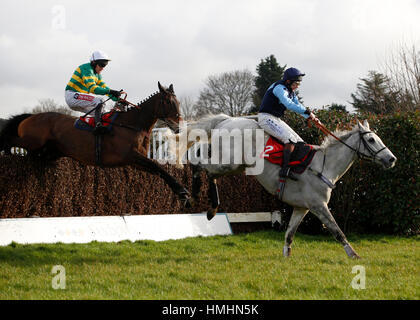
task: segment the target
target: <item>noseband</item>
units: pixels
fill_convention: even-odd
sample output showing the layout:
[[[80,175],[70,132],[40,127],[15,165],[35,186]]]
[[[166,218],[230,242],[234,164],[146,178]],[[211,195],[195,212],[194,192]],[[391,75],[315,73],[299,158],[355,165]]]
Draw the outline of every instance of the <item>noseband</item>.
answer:
[[[353,149],[349,146],[351,149],[355,151],[359,159],[373,161],[375,161],[377,155],[384,150],[388,148],[387,147],[383,147],[383,148],[375,152],[369,145],[363,137],[367,134],[369,133],[373,133],[372,131],[360,132],[359,130],[359,135],[360,137],[358,150]],[[362,142],[364,146],[368,151],[370,155],[366,155],[360,152],[360,148]]]

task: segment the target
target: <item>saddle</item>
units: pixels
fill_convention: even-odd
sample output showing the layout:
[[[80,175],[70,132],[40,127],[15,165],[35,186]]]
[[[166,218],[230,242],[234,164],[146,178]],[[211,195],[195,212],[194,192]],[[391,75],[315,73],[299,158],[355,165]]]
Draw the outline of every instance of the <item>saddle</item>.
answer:
[[[95,135],[95,161],[98,166],[102,165],[101,157],[102,147],[102,134],[109,133],[112,129],[112,125],[116,118],[117,118],[118,114],[114,109],[109,112],[105,113],[101,116],[101,120],[103,127],[103,132],[98,133],[94,133],[95,125],[96,125],[94,116],[87,116],[87,115],[79,117],[75,122],[74,126],[76,129],[85,130],[91,132]],[[97,117],[99,120],[99,113]],[[101,111],[97,111],[98,113]]]
[[[290,170],[295,173],[300,174],[304,172],[311,162],[317,150],[311,145],[303,143],[297,143],[293,152],[291,155],[289,165],[291,169]],[[277,165],[282,166],[283,162],[283,154],[284,144],[275,138],[270,136],[261,155],[261,157],[272,163]]]
[[[95,121],[95,117],[93,116],[82,116],[75,120],[74,126],[76,129],[85,130],[91,132],[94,130],[96,124]],[[105,113],[101,116],[101,120],[103,125],[107,130],[106,132],[110,132],[112,129],[112,125],[116,118],[117,118],[118,114],[115,110],[112,110],[112,111]]]

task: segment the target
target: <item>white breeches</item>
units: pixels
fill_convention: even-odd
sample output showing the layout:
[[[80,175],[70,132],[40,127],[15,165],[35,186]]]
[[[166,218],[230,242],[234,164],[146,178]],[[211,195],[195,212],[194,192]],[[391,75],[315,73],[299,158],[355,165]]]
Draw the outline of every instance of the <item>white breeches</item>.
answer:
[[[258,122],[259,126],[272,136],[276,138],[284,143],[288,143],[293,142],[291,143],[303,142],[303,139],[290,127],[283,121],[279,118],[271,114],[265,113],[258,113]]]
[[[98,95],[80,93],[68,90],[65,93],[65,100],[68,105],[72,110],[80,112],[86,113],[90,111],[98,105],[99,103],[104,102],[104,98],[101,96],[96,96]]]

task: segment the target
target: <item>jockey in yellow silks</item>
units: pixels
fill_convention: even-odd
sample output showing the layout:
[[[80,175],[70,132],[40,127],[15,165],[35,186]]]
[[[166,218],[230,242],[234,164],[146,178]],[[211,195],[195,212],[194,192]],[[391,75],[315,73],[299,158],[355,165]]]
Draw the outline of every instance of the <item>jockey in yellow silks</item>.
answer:
[[[98,110],[95,115],[99,114],[99,119],[95,116],[97,127],[95,130],[100,131],[101,124],[100,117],[102,107],[105,100],[102,96],[107,95],[114,101],[118,100],[123,91],[119,91],[113,90],[106,86],[106,85],[102,79],[101,73],[111,59],[109,58],[107,54],[101,51],[94,51],[90,58],[90,62],[79,66],[74,72],[65,89],[65,100],[71,110],[87,113],[91,111],[95,108]]]

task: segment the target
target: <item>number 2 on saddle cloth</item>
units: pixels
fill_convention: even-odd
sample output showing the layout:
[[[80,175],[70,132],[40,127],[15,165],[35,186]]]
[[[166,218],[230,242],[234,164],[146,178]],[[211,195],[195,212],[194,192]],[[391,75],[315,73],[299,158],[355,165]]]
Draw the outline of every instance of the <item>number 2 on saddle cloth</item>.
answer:
[[[307,167],[311,162],[317,150],[314,149],[312,145],[301,143],[297,143],[294,151],[291,156],[290,160],[289,165],[294,173],[300,174],[304,172]],[[272,137],[270,137],[267,142],[265,146],[264,151],[261,153],[260,158],[263,158],[274,164],[282,166],[283,162],[283,156],[284,144]]]

